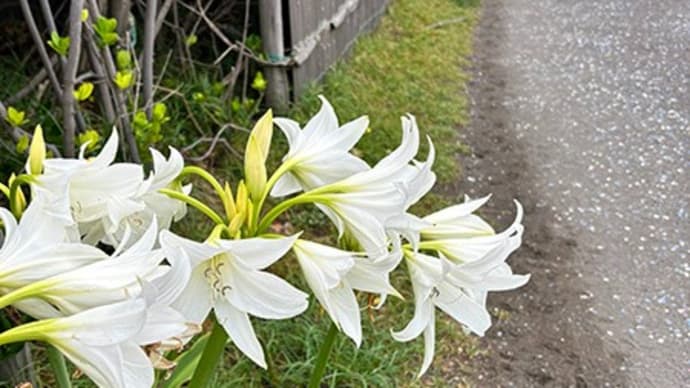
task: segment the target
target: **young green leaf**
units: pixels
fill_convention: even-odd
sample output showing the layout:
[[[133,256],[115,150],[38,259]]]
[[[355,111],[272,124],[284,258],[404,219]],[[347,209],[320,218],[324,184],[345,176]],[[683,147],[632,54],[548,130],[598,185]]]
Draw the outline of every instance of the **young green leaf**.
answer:
[[[16,145],[16,149],[17,153],[23,153],[27,150],[29,146],[30,140],[28,135],[24,134],[18,140]]]
[[[133,72],[129,70],[122,71],[117,71],[113,81],[119,89],[124,90],[128,88],[132,85],[133,81]]]
[[[85,146],[88,151],[92,150],[97,147],[101,140],[101,136],[95,129],[89,129],[84,132],[78,135],[78,142],[80,146]]]
[[[61,56],[66,56],[69,49],[70,41],[70,37],[61,37],[57,32],[53,31],[51,34],[51,39],[47,43],[53,50]]]
[[[93,83],[89,82],[84,82],[73,92],[74,94],[74,98],[79,102],[85,101],[86,100],[92,95],[94,88],[94,87]]]
[[[119,37],[116,31],[117,25],[117,20],[113,18],[106,18],[100,15],[93,26],[93,28],[100,40],[101,45],[105,46],[109,46],[114,44],[118,42]]]
[[[257,72],[251,85],[252,88],[260,92],[264,91],[266,89],[267,83],[261,71],[257,71]]]
[[[6,121],[10,123],[14,127],[19,127],[29,121],[25,117],[25,112],[16,109],[11,106],[7,108],[7,114]]]
[[[118,50],[116,54],[116,60],[117,68],[122,71],[125,70],[129,70],[131,67],[131,54],[126,50]]]

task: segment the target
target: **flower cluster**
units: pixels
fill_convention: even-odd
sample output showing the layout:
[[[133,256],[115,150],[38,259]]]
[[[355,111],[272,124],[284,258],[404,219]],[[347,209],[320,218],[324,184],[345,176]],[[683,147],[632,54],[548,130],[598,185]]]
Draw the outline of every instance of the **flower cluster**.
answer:
[[[425,352],[420,375],[430,367],[434,351],[435,306],[476,334],[483,335],[492,322],[486,308],[487,291],[514,289],[526,283],[530,276],[513,274],[505,259],[522,243],[522,207],[517,203],[517,217],[511,226],[499,234],[475,213],[489,198],[470,200],[423,217],[408,212],[435,184],[433,143],[427,138],[429,152],[424,160],[417,160],[421,138],[414,116],[403,117],[401,144],[372,167],[350,151],[369,127],[367,116],[340,125],[332,106],[322,97],[322,109],[302,128],[292,119],[273,118],[270,111],[259,120],[247,140],[243,181],[222,184],[199,166],[184,166],[183,157],[171,147],[168,157],[152,149],[153,169],[147,174],[142,165],[115,162],[119,141],[116,129],[97,156],[87,159],[85,146],[77,159],[46,159],[40,126],[34,136],[25,173],[13,178],[8,186],[0,185],[10,204],[10,210],[0,208],[4,237],[0,251],[0,307],[12,306],[34,320],[0,333],[0,344],[25,341],[44,341],[58,349],[100,387],[151,387],[154,383],[154,368],[170,369],[176,366],[164,357],[173,348],[181,352],[211,315],[221,346],[207,345],[204,355],[223,348],[226,337],[257,365],[267,368],[265,353],[254,331],[251,318],[288,319],[305,312],[309,295],[268,270],[291,250],[311,291],[337,328],[359,346],[363,336],[356,292],[374,293],[383,305],[388,295],[403,298],[390,281],[390,275],[404,260],[414,294],[415,314],[407,326],[391,335],[398,341],[408,341],[424,334]],[[310,241],[301,232],[288,236],[273,234],[271,226],[289,208],[313,203],[333,222],[338,232],[338,247]],[[171,225],[182,219],[191,205],[213,221],[203,242],[170,232]],[[286,137],[290,148],[279,166],[269,177],[266,166],[275,124]],[[212,187],[223,207],[220,212],[191,195],[192,186],[184,182],[194,175]],[[29,202],[22,187],[30,189]]]

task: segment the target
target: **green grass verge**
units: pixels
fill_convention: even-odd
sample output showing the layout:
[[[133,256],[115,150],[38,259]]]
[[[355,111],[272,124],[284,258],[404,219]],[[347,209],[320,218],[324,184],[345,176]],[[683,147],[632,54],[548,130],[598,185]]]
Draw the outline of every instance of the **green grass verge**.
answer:
[[[336,65],[319,84],[312,85],[288,115],[303,123],[318,111],[320,105],[317,95],[322,94],[332,103],[342,123],[365,114],[369,115],[372,129],[358,144],[355,151],[370,163],[374,163],[396,147],[400,140],[400,116],[409,112],[416,116],[421,132],[433,139],[437,152],[435,167],[441,185],[459,178],[457,155],[465,149],[458,139],[457,129],[468,120],[468,109],[464,86],[469,77],[464,71],[471,51],[471,34],[478,15],[478,3],[447,0],[398,0],[393,3],[375,31],[359,40],[349,59]],[[454,364],[476,352],[476,344],[471,338],[465,337],[457,324],[438,323],[436,361],[427,378],[421,381],[415,379],[423,351],[421,339],[405,344],[395,342],[388,333],[391,328],[398,330],[412,317],[413,306],[407,293],[407,302],[391,299],[381,311],[362,311],[364,340],[360,349],[356,349],[350,340],[339,334],[328,368],[324,383],[330,386],[390,386],[445,385],[447,360],[454,360]],[[271,368],[267,372],[257,368],[230,345],[224,363],[216,373],[214,386],[305,386],[319,347],[328,330],[330,322],[316,301],[312,301],[310,309],[300,317],[286,321],[252,321],[270,359]],[[295,211],[289,216],[293,224],[310,229],[324,227],[325,220],[316,209]],[[287,258],[274,270],[302,289],[307,289],[292,258]],[[447,204],[447,199],[438,194],[429,196],[418,208],[424,211]],[[394,280],[401,290],[410,290],[403,269],[394,272]],[[283,141],[274,151],[271,164],[277,164],[285,145]],[[226,173],[233,174],[239,167],[234,166]]]

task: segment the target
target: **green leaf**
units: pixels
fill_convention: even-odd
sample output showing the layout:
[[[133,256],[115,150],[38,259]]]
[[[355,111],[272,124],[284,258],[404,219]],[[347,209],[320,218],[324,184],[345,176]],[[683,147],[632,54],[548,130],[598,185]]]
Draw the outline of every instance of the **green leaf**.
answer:
[[[266,89],[267,83],[261,71],[257,71],[257,72],[251,85],[252,88],[260,92],[264,91]]]
[[[135,113],[132,123],[135,130],[138,134],[143,135],[143,131],[144,132],[151,128],[151,124],[147,118],[146,114],[142,110]]]
[[[16,109],[11,106],[7,108],[7,114],[6,121],[10,123],[14,127],[19,127],[29,121],[25,117],[25,112]]]
[[[101,140],[101,136],[95,129],[90,129],[78,135],[78,142],[80,146],[86,145],[86,149],[90,151],[96,148],[99,144]]]
[[[132,60],[131,58],[131,54],[126,50],[118,50],[116,54],[116,60],[117,68],[120,70],[126,70],[130,69]]]
[[[116,71],[115,77],[113,81],[119,89],[124,90],[128,88],[132,85],[133,81],[133,72],[129,70],[125,70],[123,71]]]
[[[88,9],[82,9],[81,14],[81,20],[82,22],[86,22],[87,21],[89,16],[89,12]]]
[[[96,22],[93,26],[93,28],[100,40],[101,45],[105,46],[109,46],[115,44],[120,39],[116,31],[117,25],[117,20],[113,18],[106,18],[102,16],[99,16]]]
[[[198,39],[197,35],[193,34],[188,36],[187,36],[185,40],[185,44],[189,47],[190,47],[197,43]]]
[[[74,93],[74,97],[77,101],[81,102],[86,100],[92,95],[94,87],[93,83],[89,82],[84,82],[72,93]]]
[[[207,333],[199,338],[193,345],[174,360],[176,366],[171,376],[168,380],[164,381],[163,388],[178,388],[190,380],[194,372],[209,338],[209,334]]]
[[[29,136],[27,134],[23,134],[19,139],[16,145],[16,150],[19,154],[23,153],[28,149],[30,142]]]
[[[158,102],[160,103],[156,103],[153,105],[152,114],[152,121],[159,123],[163,123],[169,120],[169,118],[167,115],[167,108],[165,104]]]
[[[57,32],[53,31],[51,34],[51,39],[47,43],[55,52],[62,56],[66,56],[69,49],[70,43],[70,37],[61,37]]]

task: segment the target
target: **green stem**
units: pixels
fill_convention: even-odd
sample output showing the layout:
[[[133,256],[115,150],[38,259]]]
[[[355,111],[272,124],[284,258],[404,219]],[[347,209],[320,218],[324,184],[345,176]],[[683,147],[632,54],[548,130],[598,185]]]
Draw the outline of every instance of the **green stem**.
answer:
[[[159,189],[158,192],[162,194],[167,195],[168,197],[182,201],[196,208],[207,216],[217,224],[225,224],[222,218],[213,210],[205,204],[198,200],[190,196],[175,190],[167,189]]]
[[[38,281],[38,282],[31,283],[23,287],[14,290],[0,297],[0,308],[4,308],[19,301],[39,294],[45,285],[45,282]]]
[[[313,202],[316,198],[308,193],[305,193],[289,199],[280,203],[273,208],[262,218],[256,231],[258,234],[267,229],[275,219],[281,214],[287,210],[294,205],[306,203]]]
[[[200,177],[210,184],[216,192],[225,207],[227,200],[224,188],[218,181],[215,177],[205,170],[199,167],[195,166],[185,166],[177,179],[181,180],[183,178],[190,175],[196,175]]]
[[[258,221],[261,213],[262,208],[271,190],[280,177],[290,170],[293,164],[294,163],[283,163],[276,169],[267,182],[261,197],[256,205],[254,209],[254,217],[253,219]]]
[[[309,381],[308,388],[318,388],[325,373],[327,363],[329,355],[333,347],[338,330],[337,326],[332,322],[327,335],[320,349]]]
[[[36,340],[46,340],[45,333],[48,332],[48,327],[54,323],[56,319],[48,319],[44,320],[36,321],[14,327],[1,333],[0,334],[0,346],[12,343]]]
[[[218,322],[214,320],[214,326],[203,352],[196,369],[188,386],[188,388],[203,388],[207,387],[212,376],[215,368],[221,358],[228,336],[223,327]]]
[[[49,345],[47,348],[47,356],[54,373],[57,382],[57,386],[61,388],[71,388],[71,384],[70,377],[64,357],[55,347]]]

